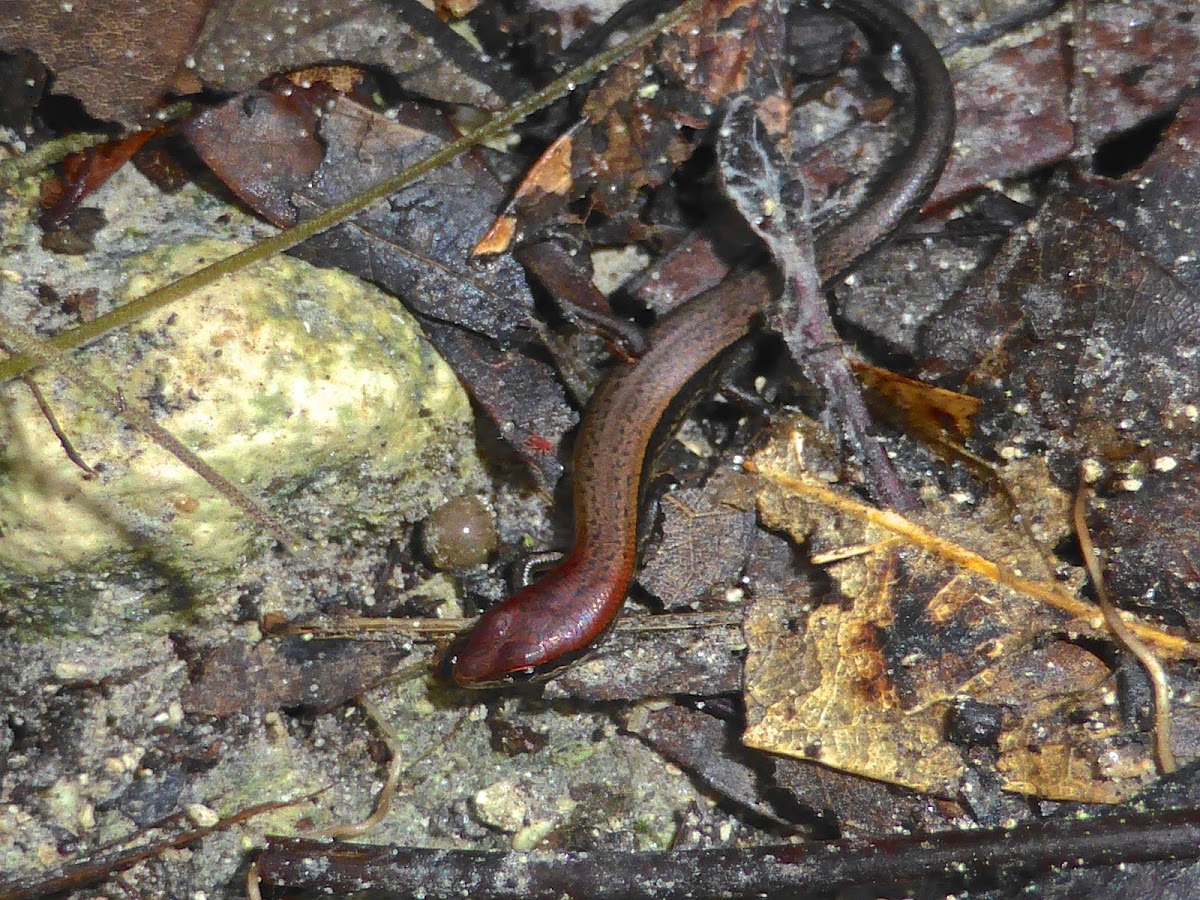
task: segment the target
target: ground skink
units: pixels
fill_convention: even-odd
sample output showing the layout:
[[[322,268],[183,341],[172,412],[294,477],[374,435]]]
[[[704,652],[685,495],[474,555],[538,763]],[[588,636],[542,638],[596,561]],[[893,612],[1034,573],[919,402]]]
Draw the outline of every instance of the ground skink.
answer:
[[[651,328],[648,351],[634,363],[616,368],[597,389],[585,413],[574,447],[575,544],[571,552],[549,573],[481,615],[450,663],[452,678],[461,687],[485,687],[516,680],[544,680],[591,651],[617,618],[636,567],[642,479],[656,429],[680,397],[703,382],[699,377],[721,353],[747,334],[766,306],[771,290],[769,276],[761,270],[743,272],[678,307]],[[853,214],[817,237],[816,256],[822,279],[826,284],[886,238],[927,199],[945,163],[953,137],[954,103],[950,79],[936,47],[911,19],[884,0],[831,0],[828,7],[855,22],[874,41],[896,45],[913,79],[913,136],[897,166]]]

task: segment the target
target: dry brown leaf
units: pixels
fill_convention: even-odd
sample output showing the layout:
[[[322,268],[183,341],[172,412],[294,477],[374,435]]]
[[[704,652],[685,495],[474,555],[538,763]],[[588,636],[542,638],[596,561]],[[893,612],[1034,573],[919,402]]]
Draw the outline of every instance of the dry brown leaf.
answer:
[[[344,0],[333,5],[304,1],[284,4],[268,0],[220,0],[208,18],[193,55],[195,74],[210,88],[231,93],[250,89],[268,75],[338,61],[385,73],[407,92],[439,101],[495,110],[504,108],[517,94],[516,84],[506,70],[481,54],[417,0]]]
[[[1143,788],[1155,776],[1147,735],[1123,720],[1112,702],[1111,669],[1087,650],[1051,638],[1058,633],[1100,635],[1099,611],[1052,581],[1042,551],[1023,533],[1007,526],[1011,510],[1002,502],[984,502],[973,513],[931,496],[921,526],[890,513],[874,511],[795,474],[805,471],[793,448],[782,442],[757,454],[752,465],[769,479],[759,499],[762,522],[806,543],[810,552],[839,559],[826,568],[837,595],[815,609],[779,596],[759,598],[747,619],[747,744],[927,792],[952,795],[961,789],[965,751],[946,737],[945,721],[956,703],[966,699],[1000,705],[1004,714],[998,746],[998,767],[1007,789],[1059,800],[1117,803]],[[1054,490],[1042,466],[1045,528],[1048,537],[1064,528],[1067,498]],[[1177,655],[1197,648],[1162,631],[1130,623]],[[807,484],[803,498],[793,488]]]
[[[905,426],[923,434],[936,433],[962,441],[972,433],[972,421],[981,404],[978,398],[903,376],[885,369],[862,362],[852,361],[851,365],[862,384],[882,397],[904,422]]]
[[[149,4],[135,0],[65,3],[58,0],[19,0],[4,4],[0,22],[0,51],[31,50],[54,74],[54,93],[77,97],[92,116],[132,127],[167,93],[175,72],[181,68],[199,33],[210,4],[205,0],[174,0]]]

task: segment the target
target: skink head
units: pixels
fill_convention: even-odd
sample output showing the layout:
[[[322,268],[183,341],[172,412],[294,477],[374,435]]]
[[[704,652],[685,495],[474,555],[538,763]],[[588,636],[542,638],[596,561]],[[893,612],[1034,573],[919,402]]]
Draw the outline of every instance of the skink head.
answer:
[[[527,587],[481,615],[452,658],[450,672],[452,680],[461,687],[484,688],[513,683],[545,681],[590,653],[603,634],[590,635],[557,608],[556,578],[552,577]]]
[[[578,564],[580,557],[573,554],[539,580],[516,592],[497,606],[482,614],[461,644],[450,665],[451,679],[461,687],[480,688],[515,682],[544,681],[589,654],[611,626],[619,610],[628,583],[631,564],[622,566],[616,578],[606,568],[598,572]]]
[[[461,644],[451,663],[451,677],[458,686],[472,688],[484,688],[507,683],[514,680],[529,680],[540,664],[536,654],[539,648],[526,629],[519,625],[520,617],[508,601],[485,612]]]

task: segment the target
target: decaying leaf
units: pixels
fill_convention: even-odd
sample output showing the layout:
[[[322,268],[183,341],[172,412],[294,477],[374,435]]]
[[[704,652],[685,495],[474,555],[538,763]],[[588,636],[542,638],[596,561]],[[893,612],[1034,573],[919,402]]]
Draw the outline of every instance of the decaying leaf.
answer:
[[[972,67],[960,72],[955,80],[957,111],[956,139],[953,154],[931,202],[937,202],[975,188],[992,178],[1021,174],[1063,158],[1074,145],[1075,135],[1069,112],[1067,64],[1063,42],[1059,34],[1048,34],[1016,47],[999,48]]]
[[[1007,790],[1049,799],[1097,803],[1119,803],[1143,790],[1158,777],[1150,745],[1144,735],[1131,733],[1130,723],[1124,722],[1116,700],[1112,670],[1098,656],[1075,644],[1058,639],[1001,662],[980,679],[970,697],[977,702],[998,706],[1006,713],[997,741],[997,769]]]
[[[1193,97],[1182,105],[1151,156],[1134,172],[1119,180],[1096,179],[1083,187],[1090,203],[1102,216],[1119,221],[1125,234],[1175,279],[1190,289],[1193,294],[1200,292],[1200,266],[1196,266],[1196,233],[1200,223],[1200,167],[1196,163],[1196,148],[1200,143],[1200,97]]]
[[[885,782],[861,778],[820,764],[789,757],[773,757],[775,785],[793,798],[795,803],[823,813],[823,818],[837,809],[836,828],[840,835],[851,838],[882,834],[896,834],[908,831],[925,834],[950,829],[964,812],[960,804],[941,798],[935,798]],[[1025,805],[1013,796],[1014,804]]]
[[[779,334],[805,377],[823,391],[826,411],[835,419],[848,451],[861,465],[865,487],[882,504],[899,510],[915,506],[916,496],[901,482],[891,462],[874,435],[863,397],[844,354],[827,351],[840,343],[821,287],[822,275],[816,259],[808,185],[768,135],[753,104],[743,97],[729,103],[716,148],[718,179],[722,191],[751,232],[763,242],[780,274],[783,288],[775,302],[766,308],[765,320]]]
[[[1082,198],[1060,194],[1050,199],[1025,232],[1011,239],[981,281],[965,291],[925,330],[925,352],[973,381],[983,400],[979,416],[979,446],[1008,460],[1043,451],[1059,484],[1073,484],[1083,468],[1099,494],[1091,518],[1116,594],[1160,607],[1165,614],[1194,622],[1200,614],[1196,569],[1186,556],[1200,530],[1194,506],[1186,501],[1200,443],[1200,417],[1195,414],[1195,374],[1200,345],[1200,300],[1136,245],[1119,225],[1102,217]],[[1178,221],[1196,220],[1195,206],[1184,204],[1178,208]],[[1123,210],[1130,219],[1145,213],[1134,205]]]
[[[5,3],[0,21],[0,52],[31,50],[54,74],[54,93],[76,96],[93,116],[132,127],[167,93],[175,72],[181,68],[201,28],[210,4],[207,0],[176,0],[154,3],[126,0],[101,3],[64,3],[57,0],[18,0]]]
[[[692,156],[716,106],[731,94],[746,93],[758,100],[774,99],[764,107],[775,112],[774,131],[785,128],[787,105],[779,62],[783,57],[784,21],[779,4],[731,0],[705,4],[697,15],[669,30],[654,44],[632,55],[616,67],[586,96],[580,122],[557,139],[532,167],[502,216],[493,225],[480,251],[497,252],[507,247],[505,236],[514,236],[560,212],[571,198],[586,198],[590,207],[613,217],[634,213],[645,192],[665,183],[679,165]]]
[[[1200,586],[1200,522],[1197,517],[1200,509],[1200,466],[1195,462],[1178,463],[1173,467],[1167,461],[1174,457],[1161,457],[1164,461],[1139,491],[1125,491],[1107,498],[1098,508],[1094,538],[1109,551],[1105,557],[1106,579],[1118,596],[1152,601],[1153,608],[1170,621],[1183,621],[1194,633],[1200,626],[1200,606],[1196,599]]]
[[[924,435],[937,435],[963,441],[971,435],[973,429],[972,422],[981,404],[978,398],[915,380],[863,362],[851,361],[851,365],[860,381],[886,402],[879,406],[885,406],[905,427]]]
[[[654,594],[669,599],[673,608],[684,607],[697,601],[712,590],[729,584],[743,566],[754,524],[753,494],[749,490],[744,476],[728,475],[714,480],[706,489],[685,489],[665,495],[662,501],[664,517],[662,538],[648,555],[639,578],[640,583]]]
[[[625,728],[651,745],[668,760],[690,772],[719,795],[759,816],[766,818],[786,827],[791,824],[779,817],[764,795],[760,771],[738,746],[730,733],[730,723],[694,708],[676,703],[659,708],[633,707],[625,718]]]
[[[1189,0],[1146,0],[1135,5],[1108,2],[1089,5],[1081,21],[1076,24],[1072,50],[1083,116],[1084,145],[1129,128],[1150,117],[1164,113],[1195,88],[1195,59],[1200,46],[1200,23]]]
[[[882,637],[875,623],[825,607],[804,615],[785,598],[759,598],[746,621],[746,634],[750,652],[747,663],[746,699],[748,727],[742,738],[749,746],[822,763],[855,774],[906,785],[930,793],[952,793],[963,762],[957,749],[940,742],[940,712],[935,709],[905,715],[892,691],[883,683],[885,662],[881,654]]]
[[[948,739],[945,724],[954,705],[965,700],[998,705],[1003,715],[996,742],[997,764],[1007,789],[1062,800],[1115,803],[1139,791],[1155,774],[1146,734],[1123,718],[1111,701],[1111,669],[1091,651],[1052,636],[1095,633],[1095,622],[1052,607],[1013,585],[930,554],[888,530],[839,513],[814,514],[800,498],[773,484],[760,494],[760,513],[766,526],[786,531],[813,555],[837,560],[826,566],[835,594],[819,605],[775,595],[757,599],[747,619],[747,744],[932,793],[954,795],[963,788],[965,750]],[[1010,526],[1011,512],[1005,503],[987,501],[974,510],[926,497],[929,512],[915,517],[956,545],[1002,563],[1015,579],[1054,585],[1046,561],[1027,534]],[[795,472],[805,468],[785,445],[756,455],[755,468],[765,472]],[[1044,496],[1057,496],[1057,520],[1048,536],[1065,531],[1066,498],[1054,489],[1042,467],[1040,490]]]
[[[15,51],[0,56],[0,122],[18,134],[27,133],[33,122],[37,105],[45,89],[49,76],[48,70],[31,51]]]
[[[268,75],[335,61],[346,61],[388,73],[404,90],[442,102],[496,109],[515,98],[514,80],[503,69],[485,59],[423,4],[412,0],[345,0],[333,6],[308,0],[283,4],[268,0],[220,0],[208,18],[193,55],[194,73],[213,89],[229,92],[247,91]]]
[[[233,715],[258,715],[299,706],[324,711],[340,706],[395,672],[406,652],[385,645],[343,640],[308,641],[301,637],[287,637],[277,641],[265,641],[255,645],[239,642],[230,643],[217,648],[208,654],[198,677],[183,689],[181,700],[184,709],[190,713],[221,718]]]
[[[1200,121],[1195,103],[1187,104],[1159,147],[1141,169],[1120,180],[1070,184],[1052,196],[1024,233],[1013,236],[981,279],[956,298],[924,331],[925,351],[976,383],[984,401],[980,417],[980,444],[1009,459],[1043,451],[1060,483],[1071,483],[1079,471],[1097,488],[1088,523],[1100,551],[1106,579],[1118,602],[1150,609],[1169,623],[1193,625],[1200,620],[1199,579],[1194,550],[1200,543],[1195,487],[1200,435],[1195,399],[1196,358],[1200,352],[1200,304],[1195,295],[1194,237],[1200,217],[1190,160]]]
[[[187,124],[184,132],[193,147],[213,172],[246,204],[282,227],[295,222],[296,214],[290,204],[292,193],[307,184],[324,159],[323,144],[317,139],[318,113],[306,96],[296,91],[250,91],[234,101],[215,106],[200,113]]]

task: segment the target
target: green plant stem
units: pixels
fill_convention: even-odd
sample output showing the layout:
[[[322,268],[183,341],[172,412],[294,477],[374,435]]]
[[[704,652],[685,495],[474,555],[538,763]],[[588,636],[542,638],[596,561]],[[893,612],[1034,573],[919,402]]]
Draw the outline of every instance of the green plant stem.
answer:
[[[0,162],[0,190],[21,179],[32,176],[75,153],[115,140],[112,134],[82,132],[67,135],[44,143],[33,149]],[[180,118],[190,112],[192,105],[189,101],[179,101],[153,114],[144,127],[155,128]]]
[[[626,56],[649,43],[665,30],[696,12],[705,0],[686,0],[622,43],[600,53],[492,117],[488,121],[392,177],[378,183],[360,194],[333,206],[294,226],[144,295],[85,324],[50,338],[47,343],[56,350],[74,349],[112,329],[134,323],[154,311],[214,282],[220,278],[292,248],[308,238],[325,231],[479,144],[499,137],[525,118],[564,96]],[[23,352],[0,363],[0,384],[40,363]]]
[[[33,149],[0,162],[0,189],[21,179],[35,174],[72,154],[96,146],[112,139],[111,135],[99,133],[76,133],[49,141]]]

